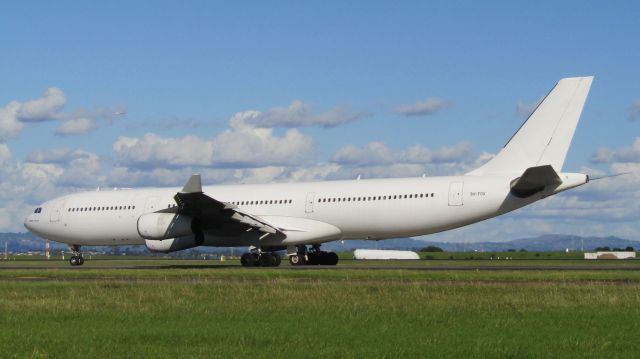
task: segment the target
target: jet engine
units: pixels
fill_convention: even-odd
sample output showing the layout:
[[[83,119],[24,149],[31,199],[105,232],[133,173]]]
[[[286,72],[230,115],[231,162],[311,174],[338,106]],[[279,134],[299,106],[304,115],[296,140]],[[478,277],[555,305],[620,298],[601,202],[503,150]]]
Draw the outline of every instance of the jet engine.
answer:
[[[137,227],[140,236],[146,240],[161,240],[170,239],[192,235],[194,232],[192,226],[194,221],[191,217],[183,215],[171,213],[150,213],[139,216]]]
[[[145,239],[145,245],[150,251],[157,252],[167,253],[196,247],[200,245],[196,239],[196,236],[192,235],[172,238],[161,240],[153,240]]]

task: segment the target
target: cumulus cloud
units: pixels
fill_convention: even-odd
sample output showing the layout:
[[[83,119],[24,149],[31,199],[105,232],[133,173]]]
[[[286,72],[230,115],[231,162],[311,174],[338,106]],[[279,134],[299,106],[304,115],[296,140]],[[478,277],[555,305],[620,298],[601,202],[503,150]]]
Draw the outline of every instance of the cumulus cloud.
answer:
[[[54,120],[64,106],[66,102],[66,98],[62,90],[52,87],[45,91],[44,97],[26,102],[21,104],[17,113],[18,119],[24,122],[39,122]]]
[[[73,150],[65,148],[56,148],[47,151],[41,150],[32,152],[27,157],[24,166],[41,169],[46,168],[52,169],[52,175],[56,185],[66,187],[98,186],[105,178],[102,172],[103,167],[102,163],[103,161],[97,154],[79,149]]]
[[[0,137],[14,137],[18,135],[24,127],[24,123],[32,123],[52,121],[58,121],[61,123],[56,133],[60,135],[74,135],[86,133],[98,127],[101,120],[110,122],[117,118],[122,116],[127,110],[123,107],[111,107],[99,108],[91,111],[82,109],[71,112],[64,112],[63,109],[66,103],[66,98],[64,92],[58,88],[53,87],[46,90],[44,96],[38,99],[23,102],[13,101],[0,109]]]
[[[245,119],[246,122],[257,127],[282,127],[287,128],[317,126],[328,128],[337,126],[352,122],[367,116],[365,112],[353,112],[350,107],[346,105],[333,108],[323,113],[314,114],[311,108],[311,106],[295,99],[288,107],[275,107],[265,112],[249,111],[254,115]]]
[[[0,109],[0,137],[14,137],[18,135],[21,131],[24,126],[22,122],[18,120],[18,116],[17,115],[20,108],[20,104],[14,101],[8,104],[4,107]]]
[[[39,163],[43,164],[47,163],[62,164],[66,164],[81,158],[98,157],[93,153],[78,149],[74,150],[66,148],[55,148],[50,150],[39,150],[31,152],[27,156],[26,162],[31,163]]]
[[[64,136],[71,135],[75,135],[84,134],[89,132],[97,127],[97,123],[87,118],[75,118],[63,122],[56,131],[56,134]]]
[[[451,146],[445,146],[434,150],[427,148],[420,144],[412,146],[404,150],[393,150],[382,142],[374,141],[360,148],[351,145],[340,148],[331,158],[331,161],[339,164],[348,165],[359,165],[364,166],[394,164],[395,163],[415,164],[428,163],[434,164],[447,163],[455,163],[467,161],[472,153],[472,146],[468,143],[464,142]]]
[[[640,137],[637,137],[632,145],[627,147],[623,147],[618,149],[601,148],[597,150],[595,154],[591,158],[591,162],[600,164],[605,163],[640,163]]]
[[[3,164],[7,163],[13,159],[13,156],[11,151],[7,144],[3,143],[0,143],[0,165],[5,165]]]
[[[639,120],[640,118],[640,99],[638,99],[633,102],[629,107],[629,119],[632,121]]]
[[[437,112],[452,106],[452,103],[443,99],[435,97],[430,97],[424,100],[419,100],[412,104],[402,104],[396,107],[395,112],[402,115],[407,116],[426,116],[435,114]]]
[[[141,138],[121,137],[114,143],[113,148],[120,164],[151,168],[184,167],[188,166],[209,167],[236,167],[234,168],[291,165],[303,163],[310,155],[314,146],[312,138],[301,133],[295,129],[289,129],[281,136],[277,136],[272,128],[261,128],[251,125],[253,119],[260,114],[254,110],[235,114],[230,122],[230,128],[217,136],[212,138],[203,138],[195,136],[188,136],[176,138],[166,138],[150,132]]]

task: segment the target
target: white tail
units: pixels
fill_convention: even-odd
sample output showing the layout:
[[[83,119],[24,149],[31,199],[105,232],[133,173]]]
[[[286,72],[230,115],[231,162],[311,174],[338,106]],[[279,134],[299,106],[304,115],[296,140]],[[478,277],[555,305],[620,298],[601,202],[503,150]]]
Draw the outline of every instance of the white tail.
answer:
[[[477,175],[497,173],[522,174],[527,168],[546,165],[551,165],[556,172],[561,172],[562,168],[593,79],[592,77],[565,78],[560,80],[498,154],[486,164],[467,174],[471,175]]]

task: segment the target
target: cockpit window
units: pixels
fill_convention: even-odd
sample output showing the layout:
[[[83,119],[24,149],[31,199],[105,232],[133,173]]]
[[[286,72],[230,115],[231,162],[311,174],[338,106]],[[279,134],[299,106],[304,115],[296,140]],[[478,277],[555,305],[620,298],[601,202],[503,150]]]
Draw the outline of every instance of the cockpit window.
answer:
[[[34,212],[35,213],[40,213],[42,212],[42,208],[40,207],[39,207],[35,209]]]

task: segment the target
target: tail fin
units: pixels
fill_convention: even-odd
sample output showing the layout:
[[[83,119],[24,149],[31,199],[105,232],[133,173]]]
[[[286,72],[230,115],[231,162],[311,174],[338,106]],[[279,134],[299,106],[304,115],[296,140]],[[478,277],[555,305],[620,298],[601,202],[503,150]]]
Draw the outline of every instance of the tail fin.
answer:
[[[556,172],[560,173],[592,82],[594,76],[586,77],[565,78],[560,80],[498,154],[486,164],[475,170],[468,173],[470,175],[478,175],[494,173],[507,173],[522,174],[527,168],[546,165],[551,165]]]

